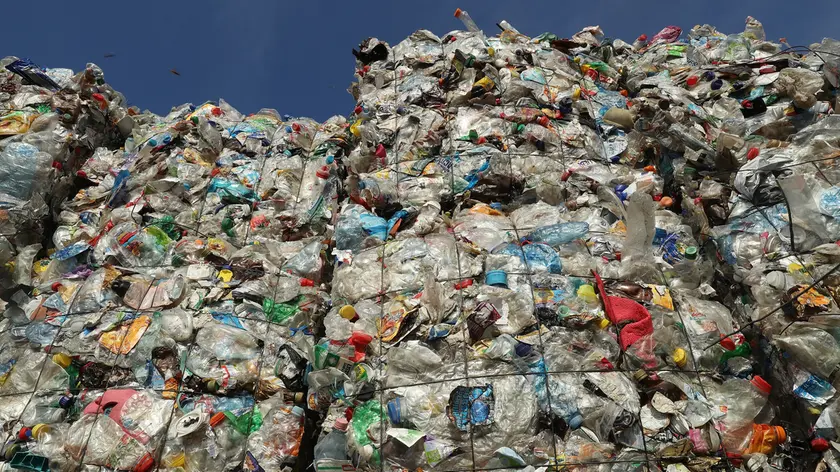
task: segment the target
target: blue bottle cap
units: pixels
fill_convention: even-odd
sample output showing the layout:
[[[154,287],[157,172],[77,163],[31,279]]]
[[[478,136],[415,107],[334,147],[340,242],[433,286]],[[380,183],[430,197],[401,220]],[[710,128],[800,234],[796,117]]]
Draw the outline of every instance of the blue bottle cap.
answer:
[[[615,186],[615,191],[617,194],[623,192],[627,187],[627,185],[621,184]]]
[[[568,422],[568,426],[572,429],[578,429],[582,424],[583,420],[582,416],[578,413],[577,412]]]
[[[721,79],[715,79],[711,84],[711,86],[710,86],[712,90],[719,90],[723,85],[723,80]]]
[[[335,160],[334,156],[330,155],[331,156],[327,156],[326,161],[327,164],[332,164]]]
[[[286,126],[286,130],[284,130],[288,133],[291,133],[292,131],[292,130],[291,126]]]
[[[528,356],[532,352],[533,348],[531,345],[525,343],[519,342],[515,348],[516,355],[519,357],[523,357]]]
[[[505,271],[501,270],[493,270],[486,273],[485,283],[491,286],[502,287],[507,288],[507,275]]]
[[[366,183],[364,181],[360,181],[358,184],[358,188],[361,190],[366,188]]]
[[[59,406],[64,409],[65,409],[69,408],[72,404],[73,400],[71,397],[65,395],[59,398]]]
[[[499,202],[492,202],[490,205],[491,208],[497,210],[501,210],[502,208],[502,204]]]

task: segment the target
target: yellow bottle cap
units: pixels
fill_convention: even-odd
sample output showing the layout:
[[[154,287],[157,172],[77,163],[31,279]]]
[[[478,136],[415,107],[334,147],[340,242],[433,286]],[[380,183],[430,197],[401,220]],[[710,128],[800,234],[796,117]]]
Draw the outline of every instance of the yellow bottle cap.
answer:
[[[50,425],[45,424],[36,424],[32,429],[32,437],[36,439],[40,439],[41,435],[42,435],[51,431]]]
[[[610,325],[610,321],[608,319],[604,318],[599,321],[599,326],[601,329],[605,329]]]
[[[69,355],[62,353],[58,353],[53,356],[53,361],[57,364],[64,368],[71,366],[72,359]]]
[[[227,269],[224,269],[219,272],[218,277],[220,279],[225,283],[230,282],[233,277],[233,272]]]
[[[341,317],[348,320],[353,320],[357,315],[356,311],[352,305],[345,305],[340,308],[338,312]]]
[[[676,348],[673,352],[672,357],[676,365],[681,368],[684,368],[687,362],[687,355],[685,350],[681,348]]]

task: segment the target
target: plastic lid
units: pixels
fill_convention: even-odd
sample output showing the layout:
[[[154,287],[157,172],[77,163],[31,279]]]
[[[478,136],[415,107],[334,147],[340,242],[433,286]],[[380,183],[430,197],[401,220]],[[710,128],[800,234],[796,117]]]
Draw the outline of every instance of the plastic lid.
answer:
[[[599,322],[599,326],[601,329],[605,329],[610,325],[610,321],[608,319],[604,318],[602,318]]]
[[[63,395],[59,400],[59,406],[64,409],[65,409],[69,408],[72,404],[73,402],[73,398],[69,396],[65,395]]]
[[[42,434],[47,433],[51,431],[51,427],[49,425],[45,424],[36,424],[32,429],[32,437],[36,439],[40,438]]]
[[[337,418],[334,424],[334,428],[341,431],[346,431],[349,423],[345,416],[340,416],[342,417]]]
[[[357,317],[356,311],[352,305],[344,305],[339,309],[338,314],[343,318],[347,320],[352,320]]]
[[[768,383],[761,377],[762,376],[757,375],[752,378],[751,382],[753,386],[755,386],[758,390],[767,395],[769,395],[773,387]]]
[[[687,358],[686,351],[681,348],[677,348],[672,352],[672,357],[676,365],[681,368],[684,368],[687,362]]]
[[[324,164],[317,172],[316,170],[316,174],[319,178],[326,179],[329,177],[329,168],[325,165]]]
[[[635,372],[634,371],[633,377],[636,382],[640,382],[644,380],[648,377],[647,373],[642,369],[640,369]]]
[[[59,365],[63,368],[66,368],[70,366],[72,362],[72,358],[68,355],[63,353],[57,353],[52,358],[55,363]]]
[[[695,260],[697,256],[697,247],[695,246],[690,246],[685,249],[685,255],[686,259],[693,260]]]
[[[146,453],[137,463],[134,468],[134,472],[147,472],[153,470],[155,466],[155,462],[154,458],[150,453]]]
[[[572,429],[577,429],[581,426],[583,422],[583,417],[579,414],[577,414],[571,418],[568,422],[568,426]]]
[[[499,287],[508,287],[507,282],[507,275],[505,271],[501,270],[493,270],[486,273],[485,281],[487,285]]]
[[[830,443],[826,439],[822,438],[816,438],[811,441],[811,448],[813,451],[822,452],[826,451],[830,447]]]
[[[454,15],[456,18],[460,18],[463,12],[460,8],[456,8]]]

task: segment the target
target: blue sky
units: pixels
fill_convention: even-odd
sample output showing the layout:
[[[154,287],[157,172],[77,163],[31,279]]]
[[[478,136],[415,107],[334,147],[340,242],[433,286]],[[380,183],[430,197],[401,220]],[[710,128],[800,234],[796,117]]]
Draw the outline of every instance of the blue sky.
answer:
[[[131,104],[163,114],[176,105],[223,98],[245,114],[264,107],[277,109],[281,113],[323,120],[333,114],[347,114],[353,109],[353,98],[345,91],[353,79],[354,60],[350,50],[370,35],[394,45],[417,29],[429,29],[440,36],[462,25],[452,14],[457,6],[467,11],[486,33],[497,34],[496,22],[506,19],[523,33],[533,36],[549,31],[566,38],[588,25],[600,25],[608,36],[631,41],[643,32],[651,36],[670,23],[688,30],[695,24],[710,23],[726,34],[742,31],[747,14],[760,19],[770,40],[785,36],[791,45],[807,45],[825,36],[840,35],[840,11],[836,0],[792,1],[765,0],[623,1],[592,0],[576,2],[531,0],[485,1],[407,1],[227,0],[198,0],[88,1],[45,0],[34,2],[9,1],[4,3],[4,55],[27,57],[45,67],[67,67],[77,71],[90,61],[102,66],[108,82],[125,94]],[[180,78],[168,73],[175,67],[181,74]],[[103,58],[109,52],[117,57]]]

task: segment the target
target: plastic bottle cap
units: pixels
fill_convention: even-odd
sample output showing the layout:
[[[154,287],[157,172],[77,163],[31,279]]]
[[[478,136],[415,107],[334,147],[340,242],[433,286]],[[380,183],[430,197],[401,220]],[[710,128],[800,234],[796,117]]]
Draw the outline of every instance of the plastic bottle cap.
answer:
[[[781,426],[774,426],[774,429],[779,443],[781,443],[785,442],[787,438],[786,434],[786,430]]]
[[[665,196],[660,199],[659,204],[662,207],[668,207],[672,206],[674,200],[670,197]]]
[[[352,305],[345,305],[340,308],[338,312],[341,317],[347,320],[352,320],[357,318],[357,313]]]
[[[769,395],[773,387],[768,383],[760,376],[757,375],[752,378],[751,382],[753,386],[755,386],[758,390],[767,395]]]
[[[340,431],[346,431],[349,423],[346,417],[342,416],[338,418],[337,418],[334,424],[334,428]]]
[[[672,352],[672,357],[676,365],[681,368],[684,368],[687,362],[687,358],[686,351],[681,348],[677,348]]]
[[[572,429],[577,429],[581,426],[583,422],[583,417],[579,414],[577,414],[571,418],[568,422],[568,426]]]
[[[690,246],[685,249],[685,255],[686,259],[693,260],[695,260],[697,256],[697,247],[695,246]]]
[[[72,362],[72,358],[68,355],[63,353],[57,353],[52,358],[55,363],[59,365],[63,368],[66,368],[70,366]]]
[[[134,468],[134,472],[147,472],[153,470],[155,466],[155,462],[154,458],[151,454],[147,452],[137,463]]]
[[[324,165],[317,171],[316,172],[316,176],[322,179],[327,179],[329,176],[329,168],[325,165]]]
[[[305,278],[301,278],[298,284],[302,287],[314,287],[315,284],[313,280]]]
[[[493,270],[486,273],[485,283],[490,286],[503,287],[507,288],[507,275],[505,271],[501,270]]]
[[[601,329],[605,329],[610,325],[610,321],[608,319],[604,318],[599,321],[599,326]]]
[[[463,12],[460,8],[456,8],[454,15],[456,18],[460,18]]]
[[[32,433],[31,428],[27,427],[22,427],[18,434],[18,439],[22,441],[24,441],[28,440]]]
[[[646,372],[642,369],[640,369],[635,372],[634,371],[633,377],[636,382],[641,382],[647,378],[648,376]]]
[[[32,429],[32,437],[39,440],[42,435],[51,431],[51,427],[46,424],[36,424]]]
[[[694,86],[698,83],[699,79],[697,76],[691,76],[689,77],[688,77],[686,82],[689,87],[693,87]]]
[[[760,154],[760,150],[756,147],[751,147],[748,151],[747,155],[747,159],[750,160],[755,159]]]
[[[830,443],[826,439],[822,438],[816,438],[811,441],[810,445],[812,450],[818,452],[822,452],[826,451],[830,447]]]
[[[63,395],[59,400],[59,406],[64,409],[65,409],[69,408],[72,404],[73,402],[73,398],[67,395]]]

